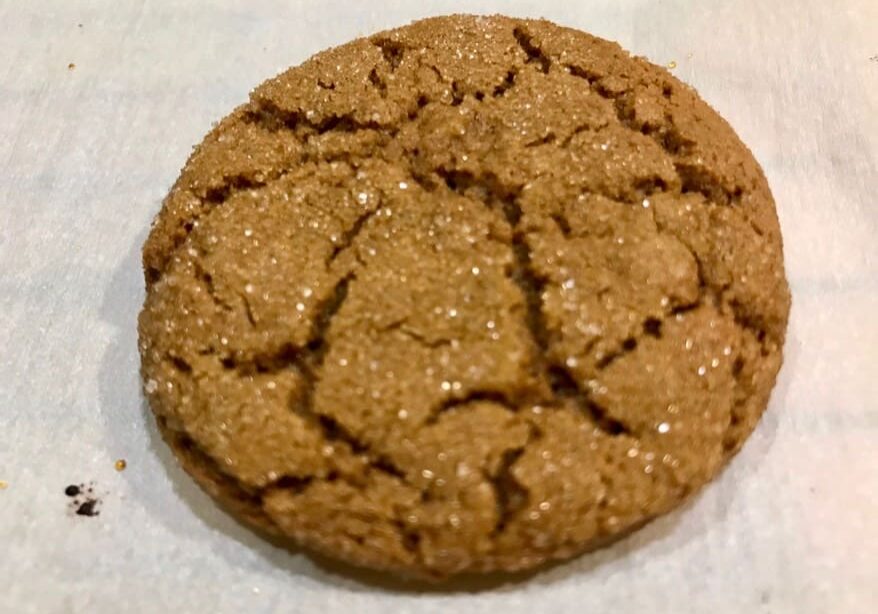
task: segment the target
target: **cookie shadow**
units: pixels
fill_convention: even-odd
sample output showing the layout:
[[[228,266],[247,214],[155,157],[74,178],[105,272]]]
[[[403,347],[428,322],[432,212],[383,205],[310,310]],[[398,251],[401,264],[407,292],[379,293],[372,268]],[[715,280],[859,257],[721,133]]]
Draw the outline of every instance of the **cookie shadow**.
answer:
[[[193,529],[208,527],[210,541],[219,537],[225,544],[210,549],[231,567],[242,566],[239,548],[244,547],[270,567],[323,584],[356,592],[383,591],[408,594],[431,593],[446,594],[520,590],[525,582],[548,586],[578,575],[589,574],[646,550],[650,556],[665,557],[725,517],[736,491],[732,482],[742,473],[754,472],[773,443],[778,424],[777,411],[783,407],[799,346],[790,338],[786,363],[771,401],[772,410],[767,412],[740,458],[731,460],[735,471],[727,470],[706,489],[717,488],[716,503],[706,512],[692,509],[701,505],[704,495],[695,495],[671,513],[651,521],[638,530],[607,545],[567,561],[553,562],[528,572],[465,575],[439,584],[401,579],[340,563],[319,555],[286,545],[249,529],[225,512],[184,472],[162,439],[140,388],[136,325],[144,294],[139,251],[149,229],[145,229],[135,237],[127,255],[114,272],[101,305],[101,320],[113,328],[112,340],[104,354],[99,373],[99,401],[106,432],[108,452],[117,458],[127,458],[129,469],[118,475],[127,482],[129,498],[136,499],[148,514],[181,540],[205,533]],[[190,513],[181,515],[178,508],[167,501],[176,497]],[[686,531],[678,530],[685,518]]]

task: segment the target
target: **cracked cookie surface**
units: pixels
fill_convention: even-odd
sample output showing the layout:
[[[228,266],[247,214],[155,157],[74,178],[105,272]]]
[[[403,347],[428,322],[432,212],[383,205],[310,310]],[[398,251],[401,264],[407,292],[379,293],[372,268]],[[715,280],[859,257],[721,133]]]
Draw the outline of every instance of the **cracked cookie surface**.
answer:
[[[714,476],[750,433],[766,405],[780,362],[789,306],[775,206],[761,169],[730,127],[691,90],[664,70],[625,53],[616,44],[546,22],[493,17],[454,16],[430,19],[331,49],[261,85],[197,147],[167,198],[144,248],[147,299],[138,324],[145,391],[164,437],[189,473],[234,514],[260,529],[356,565],[437,579],[461,572],[526,569],[598,546],[669,510]]]

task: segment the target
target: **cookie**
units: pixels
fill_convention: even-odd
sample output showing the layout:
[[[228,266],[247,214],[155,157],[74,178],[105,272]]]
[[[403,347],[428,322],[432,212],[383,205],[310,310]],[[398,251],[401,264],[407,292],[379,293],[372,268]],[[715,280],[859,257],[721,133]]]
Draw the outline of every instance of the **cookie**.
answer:
[[[603,40],[547,22],[494,17],[451,16],[425,20],[325,51],[261,85],[197,147],[165,201],[143,250],[147,296],[138,324],[145,392],[165,439],[190,474],[233,514],[262,531],[351,564],[438,580],[462,572],[522,570],[595,548],[672,509],[716,475],[752,431],[767,403],[780,363],[790,300],[783,267],[781,238],[772,197],[760,167],[726,122],[670,73]]]

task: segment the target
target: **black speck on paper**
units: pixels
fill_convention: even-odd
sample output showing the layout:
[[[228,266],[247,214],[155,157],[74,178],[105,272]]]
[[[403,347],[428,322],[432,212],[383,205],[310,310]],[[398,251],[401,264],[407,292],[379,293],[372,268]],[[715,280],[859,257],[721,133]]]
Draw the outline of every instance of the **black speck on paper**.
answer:
[[[75,513],[82,516],[88,516],[90,517],[99,515],[99,512],[96,508],[99,502],[97,499],[87,499],[79,505]]]
[[[94,483],[87,484],[70,484],[64,490],[65,495],[71,498],[69,509],[76,515],[90,517],[98,516],[100,512],[99,508],[101,503],[100,499],[95,493]]]

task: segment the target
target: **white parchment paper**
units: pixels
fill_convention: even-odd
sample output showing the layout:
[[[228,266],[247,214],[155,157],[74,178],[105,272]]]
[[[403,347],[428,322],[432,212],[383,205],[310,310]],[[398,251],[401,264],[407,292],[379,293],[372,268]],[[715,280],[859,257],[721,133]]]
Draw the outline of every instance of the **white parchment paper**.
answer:
[[[421,612],[711,612],[869,613],[878,611],[878,180],[878,4],[877,0],[701,1],[592,0],[586,1],[291,1],[1,0],[0,5],[0,481],[0,612]],[[765,167],[778,204],[794,301],[785,364],[769,410],[757,431],[726,472],[692,503],[616,545],[518,582],[421,593],[345,575],[264,543],[218,510],[176,466],[144,413],[137,376],[135,321],[143,296],[138,253],[154,214],[194,143],[258,83],[323,48],[425,15],[472,12],[541,16],[609,38],[662,64],[676,62],[675,74],[692,84],[734,126]],[[97,518],[70,513],[64,486],[93,480],[103,502]],[[119,457],[129,462],[123,473],[113,468]]]

